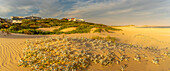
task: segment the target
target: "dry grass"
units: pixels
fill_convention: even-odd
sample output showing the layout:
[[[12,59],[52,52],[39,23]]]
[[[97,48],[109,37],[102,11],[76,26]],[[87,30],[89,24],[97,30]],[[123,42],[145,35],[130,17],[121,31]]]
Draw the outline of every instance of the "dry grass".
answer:
[[[116,38],[114,37],[108,36],[106,37],[94,36],[92,37],[91,38],[91,39],[104,40],[115,42],[116,40]]]
[[[56,27],[44,28],[38,28],[38,30],[40,30],[44,32],[49,31],[51,32],[56,29],[58,29],[62,26],[56,26]]]
[[[76,30],[77,27],[72,27],[68,28],[61,30],[61,32],[67,32],[71,31]]]

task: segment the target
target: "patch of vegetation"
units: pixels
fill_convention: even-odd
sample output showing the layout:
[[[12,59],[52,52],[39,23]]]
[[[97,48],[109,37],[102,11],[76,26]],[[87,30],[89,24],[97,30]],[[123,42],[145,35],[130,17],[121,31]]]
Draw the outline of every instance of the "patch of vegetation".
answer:
[[[90,32],[92,28],[100,28],[94,31],[96,32],[100,32],[104,29],[108,31],[106,32],[109,32],[109,30],[120,30],[118,29],[117,29],[110,27],[106,25],[100,24],[91,23],[87,22],[80,22],[68,21],[64,18],[60,20],[59,19],[49,18],[48,19],[34,20],[30,20],[24,19],[23,18],[22,23],[17,23],[13,24],[9,23],[0,23],[0,28],[3,29],[8,29],[10,32],[15,33],[20,33],[34,35],[39,35],[54,34],[67,34],[82,33],[88,33]],[[53,27],[55,26],[62,26],[58,29],[56,29],[51,32],[49,31],[44,32],[40,30],[36,30],[39,28],[46,28]],[[66,32],[62,32],[60,31],[67,28],[71,28],[69,27],[77,27],[76,30],[74,30]]]
[[[101,33],[103,31],[110,32],[110,30],[113,31],[117,30],[117,31],[122,29],[117,29],[107,26],[105,27],[101,27],[96,29],[94,32],[94,33],[98,32],[96,33]]]
[[[81,25],[82,26],[78,26],[76,29],[76,30],[71,31],[67,32],[65,32],[65,34],[69,34],[80,33],[89,33],[94,26],[88,25]]]
[[[108,30],[114,30],[112,31],[118,30],[122,30],[120,29],[113,28],[109,26],[110,27],[106,27],[103,29]]]
[[[96,40],[94,39],[100,40],[104,40],[104,37],[97,36],[94,36],[90,38],[92,39]]]
[[[94,36],[90,38],[92,39],[103,40],[115,42],[116,40],[116,38],[114,37],[108,36],[106,37]]]
[[[96,33],[96,32],[101,33],[102,32],[102,28],[98,28],[93,32]]]

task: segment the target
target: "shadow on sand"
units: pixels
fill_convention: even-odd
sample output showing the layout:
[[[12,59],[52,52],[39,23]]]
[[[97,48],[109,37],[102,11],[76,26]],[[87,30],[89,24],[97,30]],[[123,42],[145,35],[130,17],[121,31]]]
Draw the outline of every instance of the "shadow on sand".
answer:
[[[51,36],[43,35],[33,35],[21,34],[9,33],[11,34],[1,33],[0,31],[0,38],[14,38],[12,39],[19,38],[38,38],[45,37],[49,37]]]

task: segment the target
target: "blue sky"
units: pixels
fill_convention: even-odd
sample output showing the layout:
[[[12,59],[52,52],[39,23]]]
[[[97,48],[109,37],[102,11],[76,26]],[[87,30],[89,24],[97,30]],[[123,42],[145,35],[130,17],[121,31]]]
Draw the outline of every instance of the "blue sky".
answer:
[[[86,19],[84,20],[91,22],[106,24],[109,25],[144,25],[169,25],[170,27],[170,0],[0,0],[0,17],[7,17],[9,18],[11,16],[27,16],[32,15],[44,17],[61,18],[65,17],[69,18],[73,17]]]

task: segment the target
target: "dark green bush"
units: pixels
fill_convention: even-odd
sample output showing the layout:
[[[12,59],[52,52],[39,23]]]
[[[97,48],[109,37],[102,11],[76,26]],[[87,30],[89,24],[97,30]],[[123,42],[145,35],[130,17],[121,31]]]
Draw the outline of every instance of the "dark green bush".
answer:
[[[18,33],[29,34],[33,34],[32,30],[31,32],[32,29],[21,29],[23,30],[19,30]],[[33,30],[34,30],[34,29],[33,28]]]
[[[89,33],[94,26],[89,25],[85,24],[79,26],[75,29],[77,30],[69,31],[70,32],[65,32],[65,34],[69,34],[80,33]]]
[[[95,32],[100,33],[102,32],[102,28],[98,28],[92,33],[97,33]]]
[[[40,30],[30,29],[21,29],[23,30],[19,30],[18,33],[30,34],[34,35],[32,34],[46,34]]]
[[[13,30],[14,31],[18,30],[17,26],[11,26],[7,29],[11,31]]]

